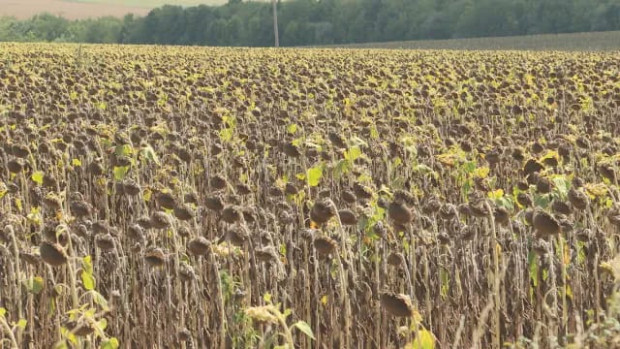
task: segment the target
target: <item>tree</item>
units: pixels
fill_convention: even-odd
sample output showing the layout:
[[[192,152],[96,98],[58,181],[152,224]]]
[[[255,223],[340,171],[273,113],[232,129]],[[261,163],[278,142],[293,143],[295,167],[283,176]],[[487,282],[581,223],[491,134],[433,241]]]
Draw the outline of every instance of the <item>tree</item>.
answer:
[[[453,38],[457,37],[518,35],[538,33],[553,33],[594,30],[598,31],[620,29],[620,0],[290,0],[254,1],[228,0],[225,5],[185,7],[167,5],[150,11],[145,17],[126,16],[121,20],[109,18],[105,19],[71,21],[48,14],[39,15],[27,20],[6,19],[0,23],[0,40],[35,41],[59,41],[220,45],[270,46],[277,45],[317,45],[337,43]]]

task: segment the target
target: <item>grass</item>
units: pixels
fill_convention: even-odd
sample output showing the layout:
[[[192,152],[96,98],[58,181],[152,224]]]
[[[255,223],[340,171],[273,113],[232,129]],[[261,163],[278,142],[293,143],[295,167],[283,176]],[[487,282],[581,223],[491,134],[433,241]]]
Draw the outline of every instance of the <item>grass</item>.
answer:
[[[551,34],[507,37],[493,37],[460,39],[404,41],[341,45],[338,47],[357,48],[415,49],[438,49],[461,50],[537,50],[580,51],[611,51],[620,50],[620,31],[612,31],[610,32],[597,32],[562,34]]]

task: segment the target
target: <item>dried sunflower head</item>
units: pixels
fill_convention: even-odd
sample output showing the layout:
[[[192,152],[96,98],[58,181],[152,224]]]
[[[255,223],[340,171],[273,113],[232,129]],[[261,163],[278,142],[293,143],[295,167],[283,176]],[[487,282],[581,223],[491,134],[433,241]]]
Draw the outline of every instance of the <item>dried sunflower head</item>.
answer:
[[[330,220],[331,218],[335,216],[337,212],[331,202],[327,200],[320,200],[315,203],[310,212],[310,217],[315,223],[319,224],[323,224]]]
[[[188,246],[188,250],[194,255],[203,255],[207,254],[210,248],[211,244],[207,239],[201,236],[193,239],[189,241]]]
[[[389,204],[388,209],[388,214],[389,218],[393,220],[396,223],[400,225],[405,225],[411,222],[413,218],[413,214],[410,209],[406,206],[404,202],[400,201],[394,201]]]
[[[329,255],[330,254],[336,250],[338,246],[337,242],[331,238],[327,236],[319,236],[321,237],[316,237],[314,240],[314,246],[317,251],[321,254],[325,255]]]
[[[46,263],[52,266],[59,266],[65,264],[68,260],[68,256],[63,246],[57,243],[53,243],[45,241],[42,241],[39,247],[39,252],[42,260]]]
[[[384,292],[381,296],[381,304],[384,309],[391,315],[398,317],[408,317],[413,316],[414,312],[414,308],[409,296],[404,294],[397,294],[390,292]]]
[[[278,319],[274,312],[278,313],[276,308],[272,305],[267,305],[265,306],[250,307],[245,309],[245,314],[254,320],[265,323],[276,324],[278,323]]]
[[[544,211],[538,209],[534,211],[532,219],[533,225],[537,232],[539,234],[543,236],[554,235],[559,234],[561,230],[560,222],[552,215]]]
[[[144,252],[144,258],[147,264],[153,267],[160,267],[164,265],[166,261],[166,256],[165,254],[161,248],[151,248]]]

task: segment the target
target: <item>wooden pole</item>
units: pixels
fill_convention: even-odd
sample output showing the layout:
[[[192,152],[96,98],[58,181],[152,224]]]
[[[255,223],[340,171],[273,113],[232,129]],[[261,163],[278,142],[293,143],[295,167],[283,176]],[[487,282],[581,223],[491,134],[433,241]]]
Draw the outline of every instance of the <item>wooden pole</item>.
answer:
[[[277,0],[272,0],[273,16],[274,29],[275,41],[275,47],[279,47],[279,34],[278,30],[277,11]]]

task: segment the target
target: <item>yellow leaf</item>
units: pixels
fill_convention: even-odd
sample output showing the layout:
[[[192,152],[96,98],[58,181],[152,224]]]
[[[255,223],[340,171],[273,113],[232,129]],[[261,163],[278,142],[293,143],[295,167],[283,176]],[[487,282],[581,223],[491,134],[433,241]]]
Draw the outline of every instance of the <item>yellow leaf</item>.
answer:
[[[455,158],[454,158],[453,154],[441,154],[436,156],[437,160],[443,164],[449,166],[454,166],[455,162]]]
[[[318,186],[323,175],[323,168],[322,163],[318,165],[309,169],[306,176],[309,186],[313,187]]]
[[[8,189],[4,183],[2,182],[0,182],[0,199],[1,199],[5,196],[8,191]]]
[[[14,201],[16,207],[19,212],[21,212],[23,208],[22,202],[20,198],[16,198]]]
[[[559,160],[559,155],[557,151],[555,151],[549,150],[546,154],[539,159],[540,162],[544,162],[544,160],[553,158],[557,160]]]
[[[328,300],[328,296],[326,295],[325,295],[321,297],[320,301],[324,306],[327,305]]]
[[[564,246],[563,245],[563,250],[564,254],[563,259],[564,265],[568,266],[570,264],[571,256],[571,250],[568,244],[569,243],[563,242]]]
[[[434,336],[430,331],[423,329],[418,331],[416,336],[414,340],[406,345],[405,344],[405,349],[435,349],[435,340]]]
[[[608,199],[607,197],[604,203],[604,206],[609,209],[612,208],[614,203],[612,199],[608,197]]]
[[[587,193],[594,197],[599,197],[606,196],[608,191],[607,186],[603,183],[594,184],[592,183],[588,183],[584,186]]]
[[[43,180],[44,174],[42,171],[36,171],[31,175],[31,179],[36,183],[39,185],[41,185],[43,184]]]
[[[151,200],[152,192],[151,190],[147,188],[147,189],[144,190],[143,194],[143,198],[145,202],[149,202]]]
[[[496,200],[501,198],[504,196],[504,192],[503,189],[499,189],[488,193],[488,197],[493,200]]]
[[[81,167],[82,165],[81,161],[78,159],[74,158],[73,160],[72,158],[72,166],[77,167]]]
[[[288,133],[291,134],[295,134],[297,132],[298,126],[298,125],[293,123],[293,124],[288,125],[287,130]]]
[[[264,301],[267,303],[271,303],[272,297],[270,293],[265,293],[263,296]]]
[[[616,281],[620,281],[620,255],[612,259],[604,262],[599,263],[599,268],[603,271],[607,272],[613,276]]]
[[[483,166],[485,167],[480,167],[475,169],[473,173],[474,177],[481,178],[483,179],[487,177],[490,171],[489,167]]]

